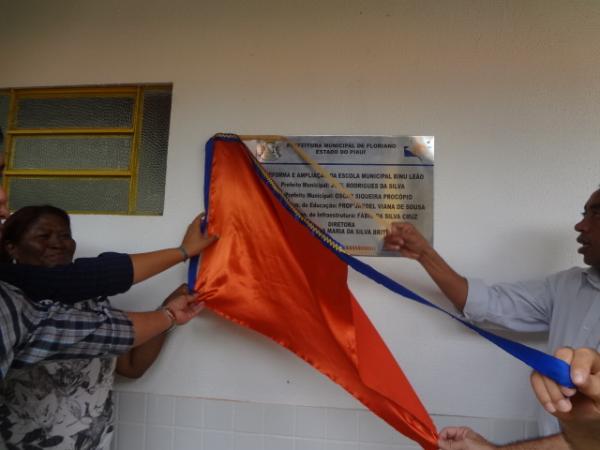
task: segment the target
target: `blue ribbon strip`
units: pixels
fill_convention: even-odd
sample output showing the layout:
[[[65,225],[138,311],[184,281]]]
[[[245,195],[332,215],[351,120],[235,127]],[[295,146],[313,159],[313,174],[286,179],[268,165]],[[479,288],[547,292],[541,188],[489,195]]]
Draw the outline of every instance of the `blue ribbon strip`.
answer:
[[[200,232],[205,232],[209,216],[209,200],[210,184],[212,163],[214,151],[214,138],[211,138],[207,143],[205,147],[204,187],[204,193],[205,217],[200,226]],[[199,256],[195,256],[190,259],[188,270],[188,289],[192,291],[196,283],[197,274],[199,265]]]
[[[574,388],[570,375],[570,366],[565,362],[555,357],[517,342],[501,337],[478,327],[452,314],[429,301],[402,285],[382,274],[369,265],[346,253],[338,250],[336,246],[344,247],[329,236],[322,230],[317,233],[307,227],[311,233],[340,258],[356,271],[396,293],[404,297],[440,311],[472,330],[523,362],[533,369],[563,386]],[[242,143],[236,135],[227,134],[225,135],[216,135],[207,142],[205,149],[204,203],[206,210],[206,218],[202,225],[203,231],[209,218],[209,201],[210,179],[215,140]],[[309,220],[299,215],[299,211],[292,208],[286,199],[266,181],[264,174],[257,168],[257,173],[284,207],[298,220],[305,226]],[[188,285],[192,290],[195,285],[198,267],[198,257],[193,257],[190,261],[188,272]]]

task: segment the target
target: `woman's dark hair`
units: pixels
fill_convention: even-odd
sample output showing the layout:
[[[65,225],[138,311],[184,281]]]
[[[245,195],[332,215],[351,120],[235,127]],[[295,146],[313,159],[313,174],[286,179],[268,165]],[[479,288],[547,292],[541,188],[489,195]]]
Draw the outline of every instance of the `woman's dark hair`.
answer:
[[[18,244],[24,235],[42,216],[51,215],[55,216],[63,220],[66,225],[70,227],[70,219],[68,213],[60,208],[49,205],[38,205],[34,206],[28,206],[21,208],[11,215],[4,223],[2,230],[0,241],[0,261],[9,263],[12,259],[7,250],[7,243]]]

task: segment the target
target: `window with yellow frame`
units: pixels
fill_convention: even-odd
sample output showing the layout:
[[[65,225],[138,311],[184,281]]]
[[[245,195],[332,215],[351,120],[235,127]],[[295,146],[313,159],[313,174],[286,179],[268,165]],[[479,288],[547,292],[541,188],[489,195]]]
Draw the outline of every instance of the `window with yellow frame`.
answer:
[[[4,134],[5,173],[2,181],[9,198],[9,207],[13,210],[31,204],[51,204],[75,213],[160,215],[163,211],[172,85],[149,85],[15,89],[0,89],[0,126]]]

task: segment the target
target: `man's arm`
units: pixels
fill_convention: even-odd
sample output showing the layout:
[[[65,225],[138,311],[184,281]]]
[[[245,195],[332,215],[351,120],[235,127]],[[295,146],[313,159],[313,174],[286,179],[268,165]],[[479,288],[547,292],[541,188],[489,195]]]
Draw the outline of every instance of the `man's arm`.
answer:
[[[390,251],[396,251],[406,257],[417,260],[427,272],[440,289],[458,310],[462,312],[466,303],[468,291],[468,283],[466,278],[457,273],[435,250],[412,224],[406,223],[394,222],[390,226],[384,239],[384,249]]]
[[[440,431],[438,443],[440,450],[541,450],[570,450],[562,435],[557,435],[541,438],[516,442],[504,445],[494,445],[468,427],[447,427]]]
[[[593,349],[585,348],[579,349],[563,348],[556,351],[556,356],[571,365],[571,378],[577,389],[561,387],[551,380],[536,372],[532,373],[531,380],[532,386],[537,398],[547,411],[559,419],[565,438],[573,450],[584,450],[600,448],[600,353]]]
[[[110,296],[127,291],[132,285],[159,273],[186,259],[184,253],[178,247],[156,251],[129,255],[117,253],[105,253],[96,258],[81,258],[69,265],[52,268],[17,264],[0,264],[0,279],[25,291],[31,300],[54,299],[68,304],[100,296]],[[199,215],[189,226],[180,245],[189,256],[196,256],[206,247],[216,240],[216,236],[208,236],[200,232],[200,225],[203,215]]]

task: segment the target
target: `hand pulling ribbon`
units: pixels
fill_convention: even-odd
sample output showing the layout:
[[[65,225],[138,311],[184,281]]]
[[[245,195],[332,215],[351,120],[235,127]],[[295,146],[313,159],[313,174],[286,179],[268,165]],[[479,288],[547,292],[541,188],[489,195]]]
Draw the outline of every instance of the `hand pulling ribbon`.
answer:
[[[541,373],[567,386],[571,386],[568,364],[547,354],[490,333],[452,315],[345,252],[342,246],[317,227],[290,204],[277,186],[251,154],[241,140],[236,135],[215,135],[206,145],[205,174],[205,203],[209,233],[219,235],[220,239],[204,251],[200,273],[197,258],[191,259],[189,271],[189,286],[194,286],[208,307],[223,317],[265,335],[293,352],[348,391],[372,411],[400,432],[419,443],[426,450],[437,450],[435,426],[394,358],[347,286],[348,266],[405,297],[441,311],[470,328]]]

